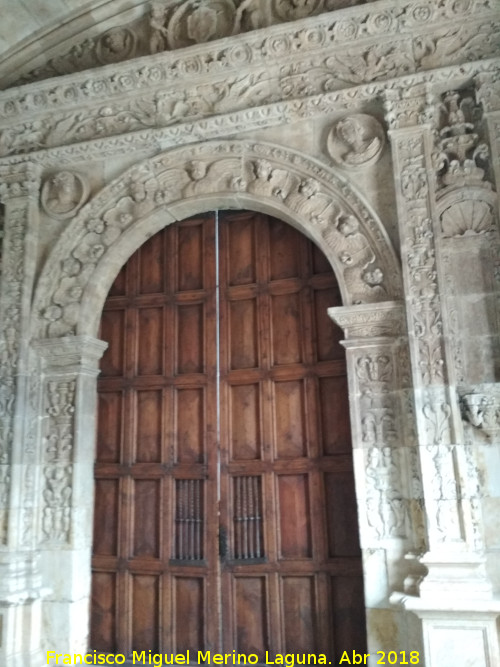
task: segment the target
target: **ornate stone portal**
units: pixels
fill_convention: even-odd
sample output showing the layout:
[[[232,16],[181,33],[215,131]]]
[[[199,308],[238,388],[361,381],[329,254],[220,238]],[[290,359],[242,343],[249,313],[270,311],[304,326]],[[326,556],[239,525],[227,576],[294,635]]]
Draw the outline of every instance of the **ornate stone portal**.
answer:
[[[371,662],[377,664],[377,651],[420,651],[421,665],[445,667],[466,664],[490,667],[500,664],[496,618],[500,612],[500,526],[499,315],[500,248],[497,189],[500,182],[500,89],[494,39],[500,16],[487,2],[401,3],[390,0],[328,12],[325,3],[272,3],[282,26],[260,13],[260,4],[221,2],[169,4],[169,15],[156,5],[150,55],[134,60],[143,38],[129,27],[106,28],[95,49],[95,69],[0,92],[0,194],[2,205],[0,316],[0,650],[2,665],[39,667],[46,662],[42,649],[77,652],[86,650],[92,528],[92,475],[96,405],[95,380],[105,344],[95,339],[104,298],[121,266],[140,244],[162,227],[197,212],[219,208],[249,208],[270,213],[299,228],[322,248],[338,276],[344,304],[329,313],[345,330],[355,467]]]

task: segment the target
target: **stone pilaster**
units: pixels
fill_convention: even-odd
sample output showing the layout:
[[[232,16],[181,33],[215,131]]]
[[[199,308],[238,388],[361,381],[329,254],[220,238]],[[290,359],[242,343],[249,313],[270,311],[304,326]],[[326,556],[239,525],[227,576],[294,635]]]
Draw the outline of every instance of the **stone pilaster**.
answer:
[[[36,556],[32,545],[23,545],[21,536],[25,510],[31,501],[26,499],[26,492],[31,493],[32,463],[25,430],[28,405],[30,367],[28,346],[30,306],[35,276],[38,229],[38,215],[39,169],[29,161],[0,169],[0,199],[4,207],[4,218],[0,299],[0,432],[0,663],[21,667],[40,665],[40,616],[42,591]]]
[[[413,634],[405,618],[390,605],[389,596],[395,588],[413,590],[415,578],[420,575],[411,562],[405,563],[405,553],[422,550],[424,534],[420,477],[415,449],[415,439],[412,416],[412,401],[409,392],[409,363],[403,302],[384,302],[383,303],[329,308],[331,318],[344,329],[348,374],[352,438],[359,526],[365,578],[365,596],[370,640],[369,651],[374,657],[379,650],[389,651],[391,642],[401,645]],[[391,637],[387,634],[386,627],[394,629]],[[411,648],[417,650],[415,642]]]
[[[443,644],[460,660],[467,652],[472,636],[463,632],[468,606],[477,621],[478,608],[482,609],[481,626],[484,636],[491,639],[496,610],[492,597],[492,587],[485,570],[484,545],[480,530],[477,468],[465,443],[456,384],[455,358],[450,331],[453,325],[446,303],[446,266],[443,260],[442,221],[438,212],[436,148],[436,106],[423,86],[387,93],[386,106],[391,141],[401,248],[418,445],[425,509],[427,551],[419,560],[429,570],[419,587],[420,598],[405,596],[403,606],[414,611],[423,619],[426,665],[438,665]],[[496,664],[498,645],[485,640],[480,646],[475,641],[475,649],[484,653],[482,665]],[[461,168],[457,161],[449,164],[453,169]],[[453,614],[461,606],[459,617]]]
[[[108,344],[87,336],[75,336],[36,342],[34,346],[39,356],[41,383],[40,419],[41,425],[39,455],[37,463],[37,477],[40,488],[36,530],[42,581],[51,581],[52,589],[44,602],[44,648],[61,652],[78,653],[87,651],[88,627],[88,610],[90,590],[90,567],[92,540],[93,486],[93,470],[97,405],[96,380],[99,370],[98,363]]]

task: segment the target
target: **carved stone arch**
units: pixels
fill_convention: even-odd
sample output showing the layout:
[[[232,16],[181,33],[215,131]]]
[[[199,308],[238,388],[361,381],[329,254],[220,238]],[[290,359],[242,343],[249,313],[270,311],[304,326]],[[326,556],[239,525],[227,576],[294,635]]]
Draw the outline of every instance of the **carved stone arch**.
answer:
[[[34,300],[33,334],[38,338],[50,338],[73,334],[96,335],[98,319],[107,291],[122,264],[146,239],[167,224],[196,213],[217,208],[250,208],[274,215],[292,224],[314,241],[322,249],[334,268],[345,305],[378,302],[399,299],[401,292],[401,273],[399,264],[384,228],[374,213],[350,184],[318,161],[277,145],[239,141],[214,141],[171,150],[130,168],[103,189],[81,210],[62,235],[46,262],[41,274]]]

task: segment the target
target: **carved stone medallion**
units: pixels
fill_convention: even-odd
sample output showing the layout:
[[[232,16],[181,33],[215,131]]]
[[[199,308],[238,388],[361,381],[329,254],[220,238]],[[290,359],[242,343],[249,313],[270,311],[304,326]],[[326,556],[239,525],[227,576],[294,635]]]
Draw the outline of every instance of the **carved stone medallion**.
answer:
[[[42,188],[41,197],[41,203],[44,210],[50,217],[58,219],[67,219],[73,217],[87,199],[89,192],[89,188],[87,183],[83,176],[74,172],[68,171],[61,171],[46,179]]]
[[[274,0],[273,7],[275,14],[281,19],[285,21],[301,19],[309,16],[317,10],[321,3],[320,0]]]
[[[364,114],[355,114],[346,117],[337,122],[330,130],[327,140],[327,150],[332,159],[341,166],[350,169],[362,168],[372,165],[380,158],[384,145],[384,133],[381,125],[374,117]]]
[[[120,62],[134,57],[136,49],[136,36],[130,29],[123,27],[117,27],[109,30],[100,37],[96,45],[96,54],[97,58],[101,64],[108,64]]]
[[[235,6],[231,0],[208,0],[202,3],[197,0],[192,0],[182,3],[172,16],[168,28],[168,37],[170,49],[180,48],[194,44],[203,43],[231,34],[235,16]]]

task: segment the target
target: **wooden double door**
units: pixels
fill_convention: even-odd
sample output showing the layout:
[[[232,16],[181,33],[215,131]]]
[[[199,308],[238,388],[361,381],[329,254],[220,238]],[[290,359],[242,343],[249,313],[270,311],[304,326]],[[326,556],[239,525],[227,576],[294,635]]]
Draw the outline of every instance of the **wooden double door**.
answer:
[[[98,385],[98,438],[95,471],[95,502],[91,626],[91,648],[111,653],[139,651],[186,653],[196,662],[197,650],[254,654],[262,660],[280,653],[322,653],[337,662],[343,650],[364,649],[365,629],[362,577],[352,465],[345,361],[338,328],[327,318],[327,307],[340,304],[338,285],[327,261],[317,247],[292,227],[262,214],[230,211],[203,215],[169,226],[146,242],[128,261],[113,284],[102,315],[101,337],[109,342]]]

